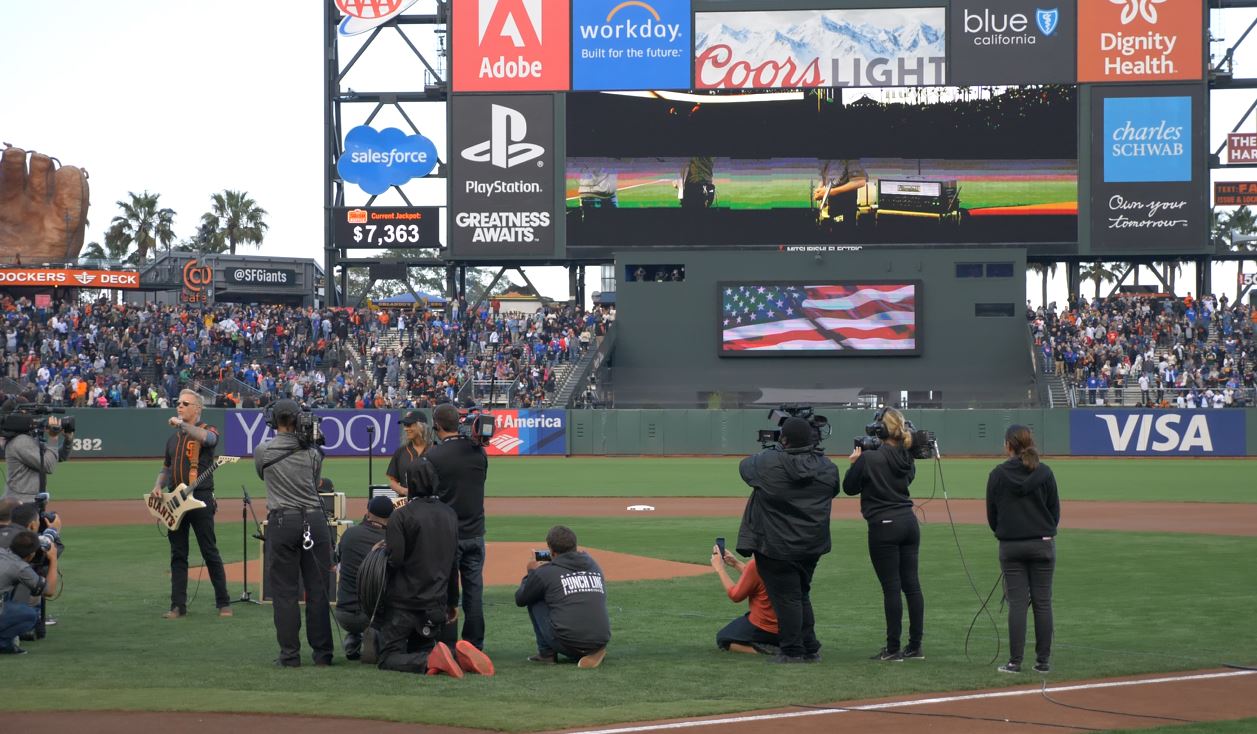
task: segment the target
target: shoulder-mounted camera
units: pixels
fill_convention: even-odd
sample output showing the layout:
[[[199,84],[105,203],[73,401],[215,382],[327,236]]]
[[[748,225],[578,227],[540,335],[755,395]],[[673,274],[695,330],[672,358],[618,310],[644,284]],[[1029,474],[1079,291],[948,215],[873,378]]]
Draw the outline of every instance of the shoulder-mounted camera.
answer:
[[[303,447],[322,446],[325,442],[325,438],[321,429],[321,419],[305,406],[299,404],[292,400],[285,399],[277,401],[267,408],[264,413],[266,425],[271,428],[277,430],[279,423],[291,424],[295,435]]]
[[[458,430],[460,436],[471,440],[479,446],[487,446],[495,431],[495,424],[493,415],[488,411],[473,405],[460,411],[460,419]]]
[[[9,438],[24,434],[39,438],[47,432],[55,434],[60,431],[75,432],[75,420],[73,416],[66,416],[59,419],[59,426],[49,426],[49,419],[55,414],[64,415],[65,409],[34,403],[25,403],[23,404],[7,404],[0,419],[0,433]]]
[[[884,421],[886,410],[883,406],[876,412],[873,421],[865,426],[865,436],[854,437],[854,448],[858,448],[864,451],[874,451],[880,448],[885,440],[889,438],[890,433]],[[936,437],[934,432],[916,429],[910,420],[904,419],[904,427],[912,436],[911,446],[908,450],[913,459],[931,459],[936,455]]]
[[[795,417],[805,419],[812,429],[812,445],[817,446],[831,434],[831,426],[825,416],[816,414],[812,406],[796,404],[784,404],[770,410],[768,418],[778,428],[759,430],[757,438],[763,448],[780,447],[781,441],[781,426],[789,419]]]

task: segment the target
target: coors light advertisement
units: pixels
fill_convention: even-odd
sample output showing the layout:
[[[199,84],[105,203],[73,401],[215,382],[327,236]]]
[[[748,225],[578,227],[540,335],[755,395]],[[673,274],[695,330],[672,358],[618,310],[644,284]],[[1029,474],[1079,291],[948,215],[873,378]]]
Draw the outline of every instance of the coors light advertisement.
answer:
[[[946,8],[911,8],[907,9],[820,10],[697,13],[695,17],[695,88],[758,89],[814,87],[876,87],[945,85],[946,81]]]

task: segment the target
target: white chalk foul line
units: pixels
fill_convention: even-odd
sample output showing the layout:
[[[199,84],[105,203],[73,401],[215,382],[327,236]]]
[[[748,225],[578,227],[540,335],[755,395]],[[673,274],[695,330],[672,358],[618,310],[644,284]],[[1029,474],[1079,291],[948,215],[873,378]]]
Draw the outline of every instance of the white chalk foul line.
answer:
[[[1041,694],[1041,688],[1033,688],[939,697],[828,709],[706,719],[690,721],[571,732],[570,734],[628,734],[634,732],[660,731],[742,723],[838,714],[847,712],[872,711],[967,701],[1014,697]],[[1257,674],[1255,671],[1234,671],[1123,681],[1116,681],[1053,687],[1046,689],[1050,693],[1055,693],[1214,679]]]

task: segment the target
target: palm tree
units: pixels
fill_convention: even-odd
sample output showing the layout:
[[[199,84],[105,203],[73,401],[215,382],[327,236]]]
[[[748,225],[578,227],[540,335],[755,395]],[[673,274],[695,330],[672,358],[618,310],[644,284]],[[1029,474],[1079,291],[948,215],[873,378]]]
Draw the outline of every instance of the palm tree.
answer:
[[[1113,269],[1116,263],[1092,262],[1084,265],[1080,271],[1080,277],[1084,279],[1089,279],[1093,281],[1095,286],[1095,296],[1098,300],[1100,296],[1101,283],[1106,280],[1115,280],[1118,275]]]
[[[149,252],[155,251],[157,244],[161,244],[168,253],[175,238],[172,227],[175,214],[174,209],[158,207],[159,194],[151,194],[146,191],[139,195],[129,191],[130,200],[116,202],[123,213],[112,219],[112,226],[119,229],[119,236],[123,238],[127,245],[133,244],[137,245],[137,261],[143,263]]]
[[[1253,243],[1246,241],[1235,242],[1235,235],[1250,235],[1257,231],[1257,220],[1250,209],[1246,206],[1241,206],[1233,211],[1225,220],[1229,248],[1237,252],[1249,252]],[[1241,277],[1237,278],[1237,300],[1241,297],[1244,289],[1243,280],[1244,260],[1237,261],[1238,273]]]
[[[1041,305],[1045,310],[1047,307],[1048,277],[1056,273],[1058,266],[1058,262],[1052,262],[1048,263],[1030,263],[1031,270],[1042,275],[1042,298]]]
[[[129,249],[133,243],[124,236],[122,226],[116,221],[106,233],[104,239],[104,246],[97,242],[90,242],[79,255],[79,260],[90,260],[126,262],[129,256],[136,254]]]
[[[263,219],[268,213],[243,191],[224,190],[211,196],[212,210],[202,215],[202,225],[208,228],[209,236],[219,248],[225,242],[227,251],[234,256],[238,244],[249,244],[260,246],[268,226]]]

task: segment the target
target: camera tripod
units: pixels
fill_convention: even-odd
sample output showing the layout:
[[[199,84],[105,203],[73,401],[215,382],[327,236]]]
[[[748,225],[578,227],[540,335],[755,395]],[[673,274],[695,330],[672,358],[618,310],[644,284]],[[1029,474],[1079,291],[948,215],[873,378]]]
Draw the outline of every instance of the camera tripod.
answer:
[[[260,601],[253,598],[249,589],[248,568],[248,534],[247,529],[248,515],[252,515],[252,519],[255,525],[254,538],[264,541],[264,536],[259,522],[253,509],[251,499],[246,489],[242,484],[242,546],[243,568],[243,589],[241,595],[238,599],[231,601],[231,604],[246,603],[260,605]]]

